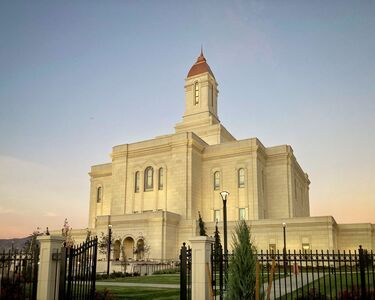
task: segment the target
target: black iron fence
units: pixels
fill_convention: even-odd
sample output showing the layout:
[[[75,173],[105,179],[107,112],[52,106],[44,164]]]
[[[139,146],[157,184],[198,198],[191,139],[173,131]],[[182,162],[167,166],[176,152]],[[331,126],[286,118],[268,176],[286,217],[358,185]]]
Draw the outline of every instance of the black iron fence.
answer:
[[[181,246],[180,255],[180,300],[190,300],[191,298],[191,281],[192,259],[192,253],[190,247],[186,247],[185,243],[184,242],[182,248]]]
[[[38,270],[39,252],[39,247],[36,245],[33,250],[25,251],[12,249],[12,250],[0,252],[0,299],[29,299],[33,300],[36,299],[37,291]]]
[[[212,243],[211,248],[211,262],[212,270],[210,276],[211,274],[211,282],[213,289],[212,294],[219,297],[219,298],[223,300],[224,286],[225,261],[223,251],[222,247],[220,244],[215,246]]]
[[[63,247],[61,250],[61,255],[56,255],[60,260],[59,298],[59,300],[90,299],[95,299],[95,293],[96,268],[97,258],[97,237],[71,248],[67,248]]]
[[[375,255],[373,251],[364,250],[360,246],[358,251],[288,251],[284,254],[278,251],[274,252],[264,251],[257,252],[257,259],[258,263],[255,271],[258,283],[257,294],[259,298],[270,299],[375,299],[375,294],[374,290],[375,286]],[[213,247],[211,256],[212,274],[212,293],[216,299],[222,299],[225,294],[225,277],[223,266],[227,260],[230,263],[232,254],[228,255],[228,260],[224,257],[221,247],[218,249]]]

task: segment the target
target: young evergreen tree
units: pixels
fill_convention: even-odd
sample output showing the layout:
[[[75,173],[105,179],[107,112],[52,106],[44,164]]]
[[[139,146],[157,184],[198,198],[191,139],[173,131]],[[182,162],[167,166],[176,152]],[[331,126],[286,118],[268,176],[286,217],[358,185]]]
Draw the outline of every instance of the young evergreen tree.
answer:
[[[101,235],[98,240],[98,249],[99,253],[104,254],[102,255],[107,255],[108,253],[108,247],[109,237],[108,233],[101,232]],[[113,250],[114,240],[113,236],[111,236],[111,251]]]
[[[200,236],[207,236],[206,231],[205,225],[203,220],[202,219],[200,212],[198,210],[199,217],[198,221],[199,225]]]
[[[216,267],[219,268],[220,257],[222,253],[222,249],[220,237],[220,232],[219,232],[217,223],[216,221],[214,236],[214,251]]]
[[[256,258],[255,249],[251,242],[250,229],[245,221],[240,221],[236,226],[233,236],[233,255],[229,262],[227,288],[227,299],[239,300],[242,299],[255,299],[256,277]]]

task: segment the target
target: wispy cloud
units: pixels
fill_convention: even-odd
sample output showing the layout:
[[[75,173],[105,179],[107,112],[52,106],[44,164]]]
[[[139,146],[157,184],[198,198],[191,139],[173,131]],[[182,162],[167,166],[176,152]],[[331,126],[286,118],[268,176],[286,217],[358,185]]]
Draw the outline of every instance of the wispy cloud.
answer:
[[[87,196],[81,192],[83,184],[74,178],[68,176],[64,171],[53,166],[46,166],[36,162],[3,155],[0,154],[0,196],[0,226],[1,230],[0,237],[4,237],[24,236],[30,234],[30,228],[34,228],[39,227],[43,228],[48,227],[52,230],[56,228],[60,228],[65,216],[71,219],[76,229],[87,225],[82,217],[82,211],[87,211]]]
[[[46,212],[45,212],[44,216],[49,217],[55,217],[59,215],[54,212],[48,211]]]
[[[0,206],[0,214],[11,214],[16,213],[16,210],[12,208],[8,208]]]

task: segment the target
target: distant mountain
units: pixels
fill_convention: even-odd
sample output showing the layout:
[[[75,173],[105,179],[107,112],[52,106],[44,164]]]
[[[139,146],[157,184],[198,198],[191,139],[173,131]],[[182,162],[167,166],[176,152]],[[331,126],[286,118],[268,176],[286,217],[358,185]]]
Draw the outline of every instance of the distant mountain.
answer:
[[[0,251],[3,252],[4,250],[7,251],[13,247],[13,249],[23,249],[26,242],[32,238],[30,237],[26,237],[24,238],[5,239],[0,239]]]

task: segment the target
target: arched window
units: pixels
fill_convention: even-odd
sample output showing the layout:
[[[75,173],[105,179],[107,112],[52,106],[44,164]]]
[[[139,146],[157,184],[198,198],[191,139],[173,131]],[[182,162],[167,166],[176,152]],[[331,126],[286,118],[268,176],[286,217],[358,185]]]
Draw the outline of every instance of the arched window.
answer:
[[[219,190],[220,188],[220,172],[218,171],[217,170],[214,174],[214,190]]]
[[[160,168],[158,174],[158,188],[159,190],[163,190],[164,178],[164,172],[163,168]]]
[[[199,104],[199,85],[197,81],[194,86],[195,93],[194,104],[195,105]]]
[[[150,166],[145,169],[144,180],[144,189],[145,191],[149,191],[153,190],[153,168]]]
[[[138,193],[139,192],[140,180],[140,175],[139,171],[136,171],[135,174],[134,189],[135,193]]]
[[[142,260],[144,258],[145,248],[145,243],[143,239],[139,239],[136,244],[136,250],[135,248],[136,258],[138,260]]]
[[[243,168],[240,168],[238,171],[238,187],[241,188],[245,186],[245,172]]]
[[[118,240],[117,239],[114,243],[113,252],[113,258],[115,261],[119,261],[120,260],[121,248],[121,242]]]
[[[102,201],[102,188],[100,185],[97,189],[97,193],[96,197],[97,195],[96,199],[98,204],[99,203]]]

